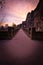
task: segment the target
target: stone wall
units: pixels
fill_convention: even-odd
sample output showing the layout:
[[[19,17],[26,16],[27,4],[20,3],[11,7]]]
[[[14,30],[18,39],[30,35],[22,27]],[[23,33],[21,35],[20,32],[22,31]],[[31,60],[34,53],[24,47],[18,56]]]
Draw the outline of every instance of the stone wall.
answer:
[[[36,29],[36,31],[43,31],[43,1],[41,0],[40,0],[35,10],[34,11],[34,26]]]

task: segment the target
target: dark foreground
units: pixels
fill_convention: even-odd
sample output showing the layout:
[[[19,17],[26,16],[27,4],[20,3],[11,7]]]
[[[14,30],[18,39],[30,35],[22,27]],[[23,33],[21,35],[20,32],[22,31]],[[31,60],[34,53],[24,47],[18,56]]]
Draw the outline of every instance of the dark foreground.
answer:
[[[2,40],[4,41],[0,40],[0,65],[39,65],[37,64],[43,65],[43,41],[38,41],[32,40],[24,33],[22,29],[21,28],[12,40]]]

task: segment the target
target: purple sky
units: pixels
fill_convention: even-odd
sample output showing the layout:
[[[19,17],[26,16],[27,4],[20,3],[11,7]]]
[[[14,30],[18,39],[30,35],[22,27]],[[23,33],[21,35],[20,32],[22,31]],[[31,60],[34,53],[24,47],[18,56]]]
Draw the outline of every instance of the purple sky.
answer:
[[[34,10],[36,7],[39,1],[40,0],[5,0],[5,5],[4,3],[2,10],[0,7],[0,15],[1,13],[0,18],[0,22],[9,23],[7,24],[11,25],[13,21],[15,24],[19,24],[23,22],[21,21],[24,21],[26,18],[27,13],[30,12],[32,11],[30,10]]]

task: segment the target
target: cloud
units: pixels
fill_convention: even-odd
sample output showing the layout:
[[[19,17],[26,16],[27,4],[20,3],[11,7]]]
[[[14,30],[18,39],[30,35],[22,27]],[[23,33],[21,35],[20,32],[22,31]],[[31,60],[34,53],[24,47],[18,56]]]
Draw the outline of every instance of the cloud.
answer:
[[[25,20],[27,13],[36,8],[37,5],[39,0],[5,0],[5,6],[3,10],[0,10],[0,15],[1,13],[0,18],[1,16],[0,20],[2,23],[2,18],[3,20],[3,22],[12,22],[12,21],[17,24],[21,23],[24,19]],[[3,17],[4,17],[5,18],[3,18]]]

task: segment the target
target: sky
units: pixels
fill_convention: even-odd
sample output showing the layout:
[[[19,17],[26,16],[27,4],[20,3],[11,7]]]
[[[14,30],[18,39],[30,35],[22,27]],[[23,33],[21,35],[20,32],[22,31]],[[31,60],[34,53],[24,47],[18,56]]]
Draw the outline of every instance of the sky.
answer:
[[[0,21],[3,25],[7,23],[10,25],[12,25],[12,23],[15,23],[17,25],[21,23],[23,22],[21,21],[25,21],[26,17],[28,12],[30,12],[35,9],[39,1],[40,0],[4,0],[5,2],[4,4],[3,2],[3,6],[2,4],[3,8],[0,8]],[[1,5],[0,4],[0,6],[1,6]]]

